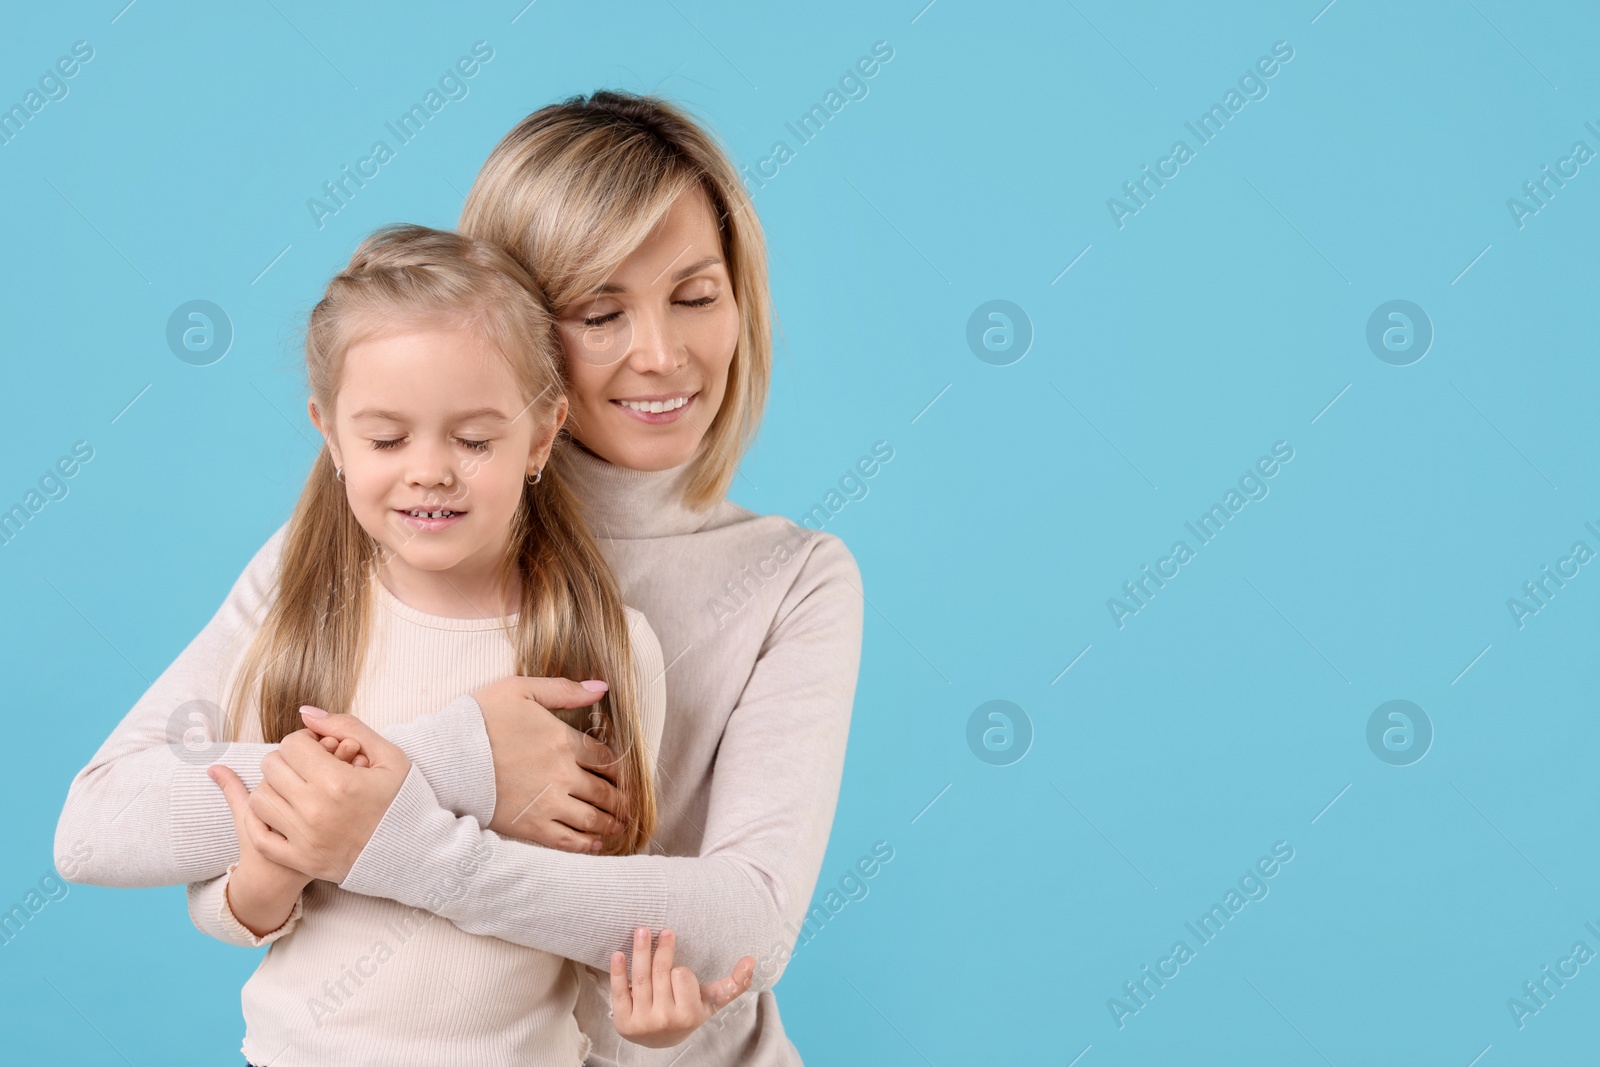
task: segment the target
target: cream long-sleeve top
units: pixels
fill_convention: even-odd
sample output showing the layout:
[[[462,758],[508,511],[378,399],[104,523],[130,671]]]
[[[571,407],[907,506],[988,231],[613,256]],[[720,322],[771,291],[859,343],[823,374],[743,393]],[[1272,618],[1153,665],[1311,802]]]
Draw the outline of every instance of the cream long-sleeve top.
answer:
[[[225,897],[232,866],[224,876],[188,886],[190,914],[199,930],[238,945],[272,944],[241,994],[246,1031],[241,1050],[248,1062],[266,1067],[306,1064],[576,1067],[587,1057],[591,1044],[575,1020],[580,965],[551,953],[464,931],[431,911],[353,892],[326,881],[312,881],[281,928],[258,938],[236,920]],[[437,708],[448,695],[469,691],[516,671],[508,628],[517,618],[448,618],[424,613],[401,602],[379,582],[371,582],[370,638],[350,712],[376,728],[402,724]],[[660,646],[641,612],[626,609],[645,738],[651,755],[659,748],[665,697]],[[481,854],[459,869],[419,870],[418,875],[441,902],[459,891],[474,864],[491,862],[500,837],[485,831]],[[260,742],[259,719],[251,715],[241,731],[241,742]]]
[[[494,809],[493,763],[479,708],[469,696],[459,696],[434,713],[382,731],[412,757],[414,769],[340,888],[430,910],[465,930],[558,954],[604,972],[613,950],[629,950],[636,925],[678,933],[678,959],[705,980],[726,975],[743,954],[758,959],[755,987],[674,1049],[650,1050],[622,1042],[610,1025],[605,985],[581,980],[576,1014],[598,1067],[680,1063],[774,1067],[802,1062],[782,1028],[772,987],[781,975],[816,885],[837,800],[861,649],[863,596],[856,562],[838,538],[722,501],[700,512],[681,499],[686,465],[652,473],[625,469],[573,448],[565,464],[628,603],[644,612],[662,645],[669,720],[658,757],[662,855],[603,857],[568,854],[494,836],[485,829]],[[91,860],[74,871],[77,881],[109,885],[174,884],[221,876],[239,855],[230,813],[204,767],[225,762],[253,789],[266,746],[231,745],[200,760],[183,746],[181,707],[210,690],[168,670],[74,780],[56,833],[57,855],[66,856],[77,841],[92,845]],[[270,586],[277,548],[270,540],[248,566],[218,614],[222,626],[252,616]],[[436,889],[439,872],[468,871],[446,900]]]

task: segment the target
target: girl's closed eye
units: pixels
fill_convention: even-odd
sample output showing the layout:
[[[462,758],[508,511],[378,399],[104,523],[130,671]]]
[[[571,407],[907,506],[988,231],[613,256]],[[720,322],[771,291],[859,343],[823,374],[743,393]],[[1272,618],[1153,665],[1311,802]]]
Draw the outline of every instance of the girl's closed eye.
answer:
[[[462,438],[457,438],[458,442],[463,446],[475,452],[481,452],[487,450],[491,443],[487,440],[474,440]],[[380,450],[391,449],[396,447],[403,442],[406,438],[397,438],[393,439],[372,439],[372,448]]]

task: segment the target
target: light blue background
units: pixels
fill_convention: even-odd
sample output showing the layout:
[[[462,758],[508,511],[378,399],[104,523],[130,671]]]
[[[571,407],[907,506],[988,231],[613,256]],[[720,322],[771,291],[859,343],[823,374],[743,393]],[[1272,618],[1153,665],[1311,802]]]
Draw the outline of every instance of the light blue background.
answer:
[[[1594,433],[1597,175],[1591,163],[1519,230],[1505,202],[1600,122],[1592,49],[1600,23],[1587,5],[1305,3],[809,5],[786,11],[707,3],[387,5],[356,13],[299,0],[212,5],[113,0],[10,12],[0,46],[0,103],[11,103],[78,39],[96,56],[0,155],[5,270],[0,505],[9,507],[78,439],[96,456],[0,555],[9,742],[0,763],[0,905],[19,901],[47,870],[65,786],[135,699],[206,621],[251,553],[286,517],[314,453],[295,338],[305,313],[364,232],[395,220],[450,226],[486,152],[520,116],[555,99],[609,85],[673,95],[718,129],[740,164],[753,164],[880,39],[895,58],[754,197],[769,239],[782,341],[766,427],[731,494],[742,505],[799,518],[881,439],[895,456],[829,524],[859,559],[870,604],[846,773],[818,896],[882,839],[896,856],[798,955],[779,986],[784,1024],[809,1063],[889,1064],[1539,1064],[1592,1049],[1600,966],[1592,963],[1519,1031],[1505,1003],[1600,923],[1600,867],[1594,848],[1597,569],[1591,564],[1520,630],[1505,603],[1600,521]],[[8,1060],[83,1064],[236,1062],[240,989],[256,958],[192,930],[181,891],[73,888],[0,950],[0,1005]],[[480,39],[495,59],[323,229],[305,204]],[[1106,1005],[1279,840],[1296,856],[1210,945],[1120,1030]],[[1280,439],[1294,461],[1120,631],[1105,606]],[[1279,40],[1295,58],[1121,230],[1105,203],[1169,146]],[[224,306],[237,332],[230,353],[211,367],[180,363],[163,341],[170,311],[196,297]],[[1363,338],[1373,308],[1399,297],[1423,306],[1437,334],[1425,359],[1403,368],[1378,360]],[[1424,707],[1437,735],[1420,763],[1391,767],[1366,747],[1368,714],[1396,697]],[[968,314],[993,298],[1025,308],[1036,337],[1020,362],[993,367],[966,346]],[[1035,733],[1022,761],[996,768],[967,749],[967,717],[991,698],[1017,702]]]

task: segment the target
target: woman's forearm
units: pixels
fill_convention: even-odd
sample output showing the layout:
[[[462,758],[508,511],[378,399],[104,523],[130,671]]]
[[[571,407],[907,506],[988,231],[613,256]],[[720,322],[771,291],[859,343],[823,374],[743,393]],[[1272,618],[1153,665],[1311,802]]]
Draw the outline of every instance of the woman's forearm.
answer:
[[[220,876],[239,856],[231,813],[205,768],[218,762],[232,768],[251,790],[261,781],[260,762],[276,745],[219,741],[224,691],[232,669],[254,633],[272,584],[284,533],[281,529],[255,554],[212,619],[136,703],[70,785],[56,831],[55,850],[61,869],[77,882],[118,887],[136,887],[196,882]],[[493,762],[480,711],[471,697],[461,697],[439,712],[382,732],[417,764],[446,808],[488,822],[494,810]]]

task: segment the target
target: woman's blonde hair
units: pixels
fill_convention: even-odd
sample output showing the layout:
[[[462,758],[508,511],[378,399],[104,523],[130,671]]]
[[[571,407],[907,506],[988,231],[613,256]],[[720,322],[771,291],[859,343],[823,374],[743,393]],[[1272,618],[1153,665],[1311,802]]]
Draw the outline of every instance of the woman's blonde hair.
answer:
[[[305,343],[309,388],[321,412],[331,421],[346,354],[361,341],[443,323],[476,331],[506,359],[520,387],[528,418],[547,421],[564,396],[553,319],[529,276],[501,247],[469,236],[403,224],[380,230],[365,240],[310,314]],[[505,575],[520,577],[521,608],[510,638],[517,675],[607,679],[611,688],[595,708],[551,711],[581,731],[594,710],[600,711],[605,739],[621,757],[615,778],[632,817],[625,832],[607,840],[606,854],[638,853],[648,842],[656,826],[655,795],[622,596],[558,464],[548,462],[537,485],[526,482],[504,560]],[[250,696],[256,697],[262,739],[274,744],[303,725],[297,709],[306,703],[333,712],[349,712],[363,662],[369,623],[370,587],[387,552],[355,518],[327,447],[317,457],[287,530],[274,593],[265,619],[246,654],[229,700],[228,737],[239,737]],[[557,438],[556,450],[574,446]]]
[[[548,106],[524,118],[491,152],[468,195],[458,224],[462,232],[503,245],[528,270],[560,316],[597,288],[648,235],[681,195],[697,188],[705,193],[719,228],[723,254],[742,321],[724,399],[706,431],[685,486],[685,503],[703,509],[724,497],[738,463],[759,427],[771,376],[771,314],[764,238],[748,195],[732,162],[712,134],[675,106],[660,98],[605,90]]]

